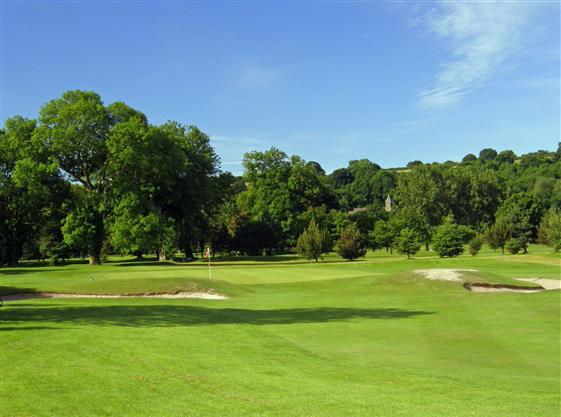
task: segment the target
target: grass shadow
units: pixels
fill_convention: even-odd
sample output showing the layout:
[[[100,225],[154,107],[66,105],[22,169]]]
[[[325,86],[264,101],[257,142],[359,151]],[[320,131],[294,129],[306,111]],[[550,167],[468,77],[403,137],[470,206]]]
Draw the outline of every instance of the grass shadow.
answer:
[[[349,321],[355,319],[403,319],[423,315],[435,314],[433,312],[408,310],[389,308],[375,308],[371,309],[326,307],[260,310],[233,308],[211,308],[196,306],[174,305],[99,305],[97,306],[75,306],[53,307],[47,306],[13,309],[9,308],[3,309],[0,319],[1,324],[20,324],[33,322],[66,323],[90,325],[135,327],[144,326],[159,327],[234,324],[269,325],[305,323],[318,323],[340,321]]]
[[[46,330],[61,329],[59,328],[54,327],[38,326],[31,326],[29,327],[0,327],[0,332],[13,331],[19,331],[38,330]]]
[[[10,287],[12,286],[0,286],[0,296],[13,294],[32,293],[36,292],[36,289],[34,288]]]

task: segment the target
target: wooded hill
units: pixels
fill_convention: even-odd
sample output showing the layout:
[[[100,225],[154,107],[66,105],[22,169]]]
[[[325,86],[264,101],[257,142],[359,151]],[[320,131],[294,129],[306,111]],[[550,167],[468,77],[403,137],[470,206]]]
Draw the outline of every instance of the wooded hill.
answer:
[[[287,154],[276,148],[244,154],[242,177],[221,171],[219,159],[210,143],[210,138],[196,127],[170,122],[160,125],[150,124],[145,115],[121,102],[105,105],[95,92],[70,91],[41,107],[37,120],[16,116],[8,119],[0,134],[0,265],[12,265],[23,259],[48,259],[55,263],[74,256],[89,256],[92,264],[100,263],[105,253],[156,254],[162,260],[171,258],[190,259],[209,245],[215,253],[246,254],[278,253],[294,250],[299,237],[312,221],[327,234],[331,247],[347,228],[356,228],[369,248],[392,248],[405,228],[418,241],[428,246],[433,242],[441,225],[448,227],[464,226],[463,244],[476,238],[503,249],[513,240],[524,252],[528,242],[540,240],[558,250],[561,245],[560,219],[561,199],[561,146],[554,152],[542,150],[520,156],[509,150],[482,149],[478,154],[467,154],[460,162],[426,163],[415,161],[400,169],[385,169],[366,159],[350,161],[348,166],[327,174],[318,163]],[[389,194],[392,200],[391,212],[384,210],[384,201]]]

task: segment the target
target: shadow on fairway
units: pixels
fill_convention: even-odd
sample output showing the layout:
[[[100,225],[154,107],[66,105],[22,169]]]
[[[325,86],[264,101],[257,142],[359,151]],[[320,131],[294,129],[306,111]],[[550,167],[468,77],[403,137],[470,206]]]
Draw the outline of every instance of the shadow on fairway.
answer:
[[[0,286],[0,297],[4,295],[12,294],[31,293],[36,292],[36,289],[32,288],[15,287],[9,286],[2,286],[4,285]]]
[[[330,307],[260,310],[229,308],[208,308],[196,306],[168,305],[118,306],[79,306],[52,307],[48,306],[11,309],[5,309],[0,314],[0,324],[21,324],[32,322],[68,323],[90,325],[141,326],[160,326],[164,327],[175,326],[189,326],[223,324],[238,324],[267,325],[305,323],[315,323],[339,321],[348,321],[354,319],[402,319],[416,316],[432,314],[432,312],[407,310],[388,308],[363,309],[357,308],[334,308]]]
[[[18,331],[37,330],[48,330],[59,329],[55,327],[36,326],[32,326],[30,327],[0,327],[0,332],[13,331]]]

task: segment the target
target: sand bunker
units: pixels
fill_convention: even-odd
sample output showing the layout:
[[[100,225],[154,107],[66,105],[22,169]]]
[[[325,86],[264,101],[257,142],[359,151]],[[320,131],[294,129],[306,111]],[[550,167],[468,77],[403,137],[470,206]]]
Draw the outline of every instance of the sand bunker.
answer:
[[[556,290],[561,289],[561,280],[554,279],[536,278],[517,278],[518,280],[523,281],[532,282],[537,284],[547,290]]]
[[[561,280],[538,278],[519,278],[516,280],[530,282],[539,285],[534,287],[526,286],[520,286],[471,282],[465,282],[462,276],[462,272],[479,272],[475,269],[422,269],[413,271],[427,279],[462,282],[465,289],[472,292],[481,292],[490,293],[505,292],[528,293],[534,293],[546,290],[557,290],[561,289]]]
[[[156,298],[179,299],[198,299],[221,300],[227,299],[228,297],[221,294],[209,292],[186,292],[164,293],[127,294],[77,294],[67,293],[45,292],[40,292],[36,293],[25,293],[6,295],[0,297],[1,301],[10,301],[41,298],[108,298],[112,299],[121,298]]]
[[[434,280],[455,281],[459,282],[463,282],[462,276],[461,272],[479,272],[474,269],[422,269],[420,270],[415,270],[414,273],[422,275],[427,279]]]

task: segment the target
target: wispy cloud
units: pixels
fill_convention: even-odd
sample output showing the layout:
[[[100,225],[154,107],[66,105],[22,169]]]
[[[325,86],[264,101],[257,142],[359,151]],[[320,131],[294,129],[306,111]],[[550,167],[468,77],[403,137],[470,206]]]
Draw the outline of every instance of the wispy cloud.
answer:
[[[245,136],[241,137],[237,137],[218,135],[211,135],[211,140],[217,142],[232,144],[251,145],[264,145],[268,143],[268,141],[262,139],[251,137],[247,137]]]
[[[546,89],[551,90],[559,94],[559,90],[561,86],[561,81],[559,77],[544,77],[540,78],[535,78],[519,80],[512,82],[516,86],[531,88]]]
[[[252,64],[248,65],[244,65],[239,72],[237,80],[237,85],[242,88],[247,89],[262,89],[270,87],[281,75],[281,71],[277,69]]]
[[[523,31],[528,20],[531,5],[526,2],[440,2],[421,22],[428,28],[429,32],[441,39],[450,42],[451,60],[442,64],[433,86],[420,92],[417,98],[423,107],[445,107],[461,101],[464,97],[474,91],[503,68],[509,61],[518,57],[524,52],[522,40]]]

